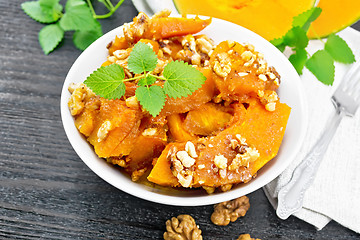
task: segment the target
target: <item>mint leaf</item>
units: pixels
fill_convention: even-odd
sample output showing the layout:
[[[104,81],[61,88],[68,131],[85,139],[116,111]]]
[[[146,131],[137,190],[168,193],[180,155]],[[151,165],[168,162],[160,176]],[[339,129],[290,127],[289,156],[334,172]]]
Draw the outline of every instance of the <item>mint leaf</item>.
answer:
[[[32,1],[28,2],[25,2],[21,4],[21,6],[23,10],[28,16],[37,21],[41,23],[52,23],[58,20],[58,17],[55,17],[54,15],[47,12],[42,11],[39,1]]]
[[[297,49],[296,52],[289,57],[289,60],[292,64],[296,70],[299,75],[303,74],[302,73],[302,70],[305,65],[305,64],[307,60],[307,53],[305,49]]]
[[[320,50],[315,53],[312,56],[306,63],[306,67],[316,76],[318,80],[327,85],[332,85],[334,80],[335,70],[334,61],[330,54],[326,51],[324,50]]]
[[[276,38],[270,41],[270,43],[271,43],[276,47],[282,52],[285,50],[286,45],[284,43],[284,37],[280,38]]]
[[[328,37],[326,44],[325,42],[325,49],[333,58],[336,61],[349,64],[355,62],[355,57],[352,51],[345,41],[340,37],[338,35],[332,34]]]
[[[89,76],[84,82],[95,94],[107,99],[117,99],[122,97],[125,93],[125,85],[123,81],[125,77],[124,71],[122,67],[117,64],[112,64],[105,67],[100,67]]]
[[[318,18],[322,11],[322,9],[318,7],[314,7],[304,12],[293,18],[293,24],[292,22],[293,27],[298,27],[302,28],[305,32],[307,32],[309,28],[311,23]]]
[[[59,0],[39,0],[39,2],[42,12],[43,12],[49,15],[53,16],[54,19],[58,20],[60,17],[62,13],[63,8],[61,4],[59,4]]]
[[[95,27],[96,29],[96,20],[94,19],[88,6],[83,0],[68,0],[65,7],[65,13],[60,20],[60,25],[64,30],[68,31],[73,30],[86,31],[90,31],[94,30]]]
[[[102,36],[102,31],[100,23],[97,22],[96,25],[99,26],[95,29],[91,31],[76,31],[73,36],[73,40],[74,44],[78,49],[83,50],[84,50],[89,46],[96,40],[100,37]]]
[[[298,49],[304,48],[308,45],[308,41],[309,41],[305,31],[300,27],[298,26],[296,27],[294,27],[287,32],[284,37],[284,44],[288,46],[297,48]]]
[[[154,85],[154,86],[147,87],[141,86],[137,88],[135,93],[138,100],[143,107],[154,117],[159,114],[165,103],[166,97],[162,88],[159,86]]]
[[[138,85],[141,86],[145,86],[150,85],[156,82],[156,78],[152,76],[147,76],[143,78],[142,78],[138,81]]]
[[[157,64],[157,56],[150,46],[142,42],[137,42],[139,43],[136,43],[131,52],[128,61],[128,66],[129,70],[136,74],[140,74],[145,72],[154,70]]]
[[[201,87],[201,85],[205,82],[206,78],[201,72],[184,62],[180,61],[173,61],[166,65],[163,72],[163,76],[167,79],[164,84],[164,90],[167,95],[171,98],[178,98],[188,96]]]
[[[47,25],[41,29],[38,36],[40,44],[45,54],[47,54],[54,50],[57,45],[61,42],[64,36],[64,32],[62,28],[56,23],[56,24]]]

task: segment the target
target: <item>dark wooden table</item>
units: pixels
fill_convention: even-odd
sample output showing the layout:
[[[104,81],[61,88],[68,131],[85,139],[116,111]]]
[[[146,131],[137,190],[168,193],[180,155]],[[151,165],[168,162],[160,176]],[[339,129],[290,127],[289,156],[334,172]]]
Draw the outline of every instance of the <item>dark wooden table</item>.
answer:
[[[60,117],[60,93],[64,79],[70,67],[81,52],[74,47],[71,34],[67,34],[60,47],[48,56],[44,55],[38,43],[38,32],[44,26],[28,18],[20,8],[21,0],[0,0],[0,7],[0,224],[0,239],[161,239],[165,229],[165,220],[180,214],[190,214],[195,218],[203,233],[204,239],[235,239],[242,233],[249,233],[253,236],[264,239],[359,239],[360,235],[334,222],[329,223],[322,231],[318,231],[312,226],[294,217],[282,222],[276,215],[261,189],[249,195],[251,207],[246,216],[225,227],[214,226],[209,219],[214,206],[190,207],[167,206],[146,201],[129,195],[109,185],[92,172],[78,157],[67,140]],[[104,33],[130,20],[138,13],[130,1],[126,1],[112,18],[102,21]]]

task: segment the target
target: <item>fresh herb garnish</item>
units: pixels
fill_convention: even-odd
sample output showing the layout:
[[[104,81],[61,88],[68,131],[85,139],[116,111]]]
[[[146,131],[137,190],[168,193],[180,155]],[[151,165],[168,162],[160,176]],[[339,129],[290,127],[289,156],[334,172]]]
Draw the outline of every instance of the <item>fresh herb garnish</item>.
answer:
[[[289,60],[293,65],[297,72],[301,75],[304,67],[305,66],[315,75],[317,79],[326,85],[332,85],[334,80],[335,73],[334,61],[336,61],[349,64],[355,62],[355,57],[348,45],[342,38],[334,34],[331,34],[324,45],[324,49],[318,51],[311,56],[305,49],[308,45],[309,40],[307,34],[311,23],[318,18],[322,11],[320,7],[315,7],[293,18],[292,28],[281,38],[274,39],[269,41],[281,51],[284,51],[286,46],[290,47],[293,53],[289,58]]]
[[[154,117],[158,115],[164,106],[166,99],[166,95],[170,98],[179,98],[188,96],[201,87],[201,85],[205,82],[206,78],[201,72],[184,62],[180,61],[172,61],[165,66],[163,72],[163,76],[154,75],[153,72],[157,64],[157,56],[150,46],[142,42],[138,42],[133,48],[128,59],[128,69],[138,75],[134,77],[125,79],[124,71],[122,67],[116,64],[112,64],[108,66],[101,67],[92,73],[84,82],[95,94],[108,99],[118,99],[124,96],[125,92],[125,81],[133,81],[137,80],[138,87],[135,93],[137,99],[143,108],[149,112]],[[164,81],[163,87],[157,85],[153,85],[157,80]]]
[[[63,7],[59,2],[59,0],[39,0],[37,1],[31,1],[22,3],[21,6],[26,14],[33,19],[41,23],[47,24],[51,24],[44,27],[39,33],[39,42],[45,54],[48,54],[55,49],[62,40],[63,40],[65,31],[74,31],[73,40],[74,44],[78,49],[82,50],[86,49],[89,45],[103,34],[100,23],[95,19],[101,19],[109,17],[114,13],[124,0],[120,0],[114,7],[110,0],[97,0],[104,4],[109,11],[109,13],[102,15],[96,15],[90,0],[67,0],[65,7],[65,12],[63,12]]]

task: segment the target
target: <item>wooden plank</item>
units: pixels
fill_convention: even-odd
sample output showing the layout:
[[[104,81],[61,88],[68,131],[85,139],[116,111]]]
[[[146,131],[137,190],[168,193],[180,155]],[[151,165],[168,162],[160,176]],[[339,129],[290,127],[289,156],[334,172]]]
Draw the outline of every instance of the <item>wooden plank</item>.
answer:
[[[246,216],[225,227],[214,226],[209,219],[214,206],[190,207],[179,207],[156,204],[136,198],[114,188],[95,175],[77,156],[65,136],[60,117],[60,93],[64,79],[72,64],[81,52],[72,45],[71,33],[66,33],[64,41],[59,48],[47,56],[43,54],[37,39],[38,32],[44,25],[31,20],[20,8],[21,0],[0,0],[0,185],[0,239],[161,239],[165,228],[165,221],[180,214],[192,214],[202,231],[204,239],[235,239],[242,233],[249,233],[253,236],[263,239],[335,239],[359,239],[359,235],[332,221],[324,230],[317,232],[313,227],[294,217],[290,217],[286,222],[278,219],[261,189],[249,195],[252,206]],[[114,16],[102,22],[104,33],[130,20],[138,13],[130,0],[126,0]]]

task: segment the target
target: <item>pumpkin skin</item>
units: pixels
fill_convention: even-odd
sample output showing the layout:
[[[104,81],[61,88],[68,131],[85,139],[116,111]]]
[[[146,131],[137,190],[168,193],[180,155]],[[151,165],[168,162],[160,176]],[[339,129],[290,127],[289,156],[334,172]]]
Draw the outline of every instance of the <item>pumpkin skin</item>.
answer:
[[[296,0],[279,0],[275,1],[263,0],[225,0],[221,1],[213,0],[204,0],[200,1],[186,0],[173,0],[178,10],[182,14],[197,14],[219,18],[238,24],[255,32],[268,40],[281,37],[291,28],[293,17],[311,8],[315,2],[314,0],[304,0],[300,1]]]
[[[308,34],[308,38],[326,37],[332,33],[335,33],[351,25],[356,22],[360,19],[360,0],[341,0],[343,1],[335,0],[320,0],[318,5],[322,10],[322,12],[318,18],[311,25]]]

